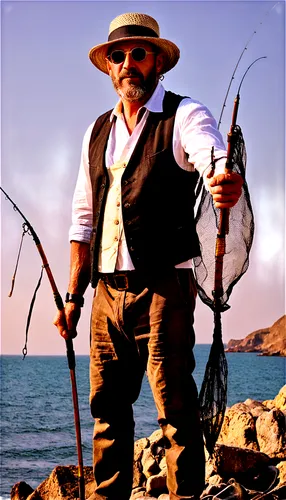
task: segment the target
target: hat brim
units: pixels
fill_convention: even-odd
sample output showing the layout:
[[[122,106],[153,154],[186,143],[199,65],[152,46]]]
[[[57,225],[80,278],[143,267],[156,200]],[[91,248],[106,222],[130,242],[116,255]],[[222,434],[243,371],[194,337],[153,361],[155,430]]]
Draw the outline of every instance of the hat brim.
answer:
[[[152,44],[159,48],[161,53],[163,53],[164,57],[164,61],[162,71],[162,73],[165,73],[173,68],[177,63],[179,59],[180,55],[180,51],[178,47],[172,42],[168,40],[160,38],[139,36],[130,36],[107,42],[103,43],[93,47],[89,52],[89,57],[92,63],[101,71],[108,74],[106,60],[110,46],[120,42],[127,41],[136,41],[140,42],[144,41]]]

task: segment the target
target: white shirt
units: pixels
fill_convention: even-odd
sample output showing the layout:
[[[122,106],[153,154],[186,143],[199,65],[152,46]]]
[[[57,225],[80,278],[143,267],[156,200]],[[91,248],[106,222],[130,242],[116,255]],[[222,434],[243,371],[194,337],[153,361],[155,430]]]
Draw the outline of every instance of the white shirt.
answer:
[[[176,161],[181,168],[190,171],[197,170],[204,179],[207,188],[206,176],[210,169],[212,145],[214,147],[215,158],[223,158],[216,162],[216,174],[224,171],[226,152],[225,146],[221,135],[217,128],[216,122],[208,109],[198,101],[185,97],[180,103],[175,116],[173,139],[173,153]],[[165,90],[159,82],[154,92],[146,104],[138,110],[137,117],[142,115],[130,136],[122,111],[122,104],[119,100],[109,118],[113,122],[108,140],[105,158],[105,162],[107,169],[116,162],[121,160],[127,163],[136,145],[145,123],[150,112],[162,112]],[[70,241],[90,242],[92,227],[92,190],[89,172],[89,144],[92,130],[95,122],[93,122],[86,131],[83,140],[81,159],[78,177],[73,199],[72,212],[72,223],[69,233]],[[124,238],[119,245],[116,269],[121,270],[132,270],[134,267]],[[191,260],[175,267],[191,267]]]

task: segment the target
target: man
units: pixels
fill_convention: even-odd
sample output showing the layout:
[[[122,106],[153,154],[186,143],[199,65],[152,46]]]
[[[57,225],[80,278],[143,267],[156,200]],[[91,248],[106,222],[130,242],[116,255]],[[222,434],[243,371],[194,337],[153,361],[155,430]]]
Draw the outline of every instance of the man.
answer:
[[[85,290],[90,281],[95,290],[91,319],[90,383],[90,406],[95,422],[93,442],[93,462],[96,487],[91,499],[128,500],[132,489],[134,426],[132,406],[139,394],[143,375],[147,372],[158,412],[158,420],[166,440],[167,482],[170,499],[198,499],[204,487],[204,450],[200,424],[197,391],[192,375],[195,364],[192,350],[194,345],[193,316],[196,292],[192,269],[192,258],[199,255],[200,249],[194,221],[195,187],[200,173],[217,208],[231,208],[241,196],[242,177],[225,169],[226,150],[211,113],[199,102],[165,91],[160,82],[160,77],[175,66],[179,58],[179,49],[173,42],[160,38],[158,23],[148,15],[132,13],[118,16],[110,25],[108,41],[91,49],[89,56],[94,65],[109,76],[120,99],[113,111],[105,114],[89,127],[84,138],[80,169],[74,196],[72,225],[70,230],[71,250],[71,269],[65,310],[57,315],[55,323],[64,338],[75,337]],[[216,160],[215,176],[210,166],[212,145]]]

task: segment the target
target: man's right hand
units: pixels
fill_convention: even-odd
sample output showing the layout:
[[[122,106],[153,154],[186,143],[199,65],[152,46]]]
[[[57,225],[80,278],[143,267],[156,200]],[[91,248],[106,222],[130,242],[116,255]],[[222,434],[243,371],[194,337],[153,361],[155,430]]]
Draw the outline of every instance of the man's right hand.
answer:
[[[60,334],[66,340],[75,338],[77,336],[77,332],[76,328],[80,317],[81,311],[81,307],[77,304],[70,302],[65,304],[64,309],[58,312],[54,320],[53,324],[57,327]]]

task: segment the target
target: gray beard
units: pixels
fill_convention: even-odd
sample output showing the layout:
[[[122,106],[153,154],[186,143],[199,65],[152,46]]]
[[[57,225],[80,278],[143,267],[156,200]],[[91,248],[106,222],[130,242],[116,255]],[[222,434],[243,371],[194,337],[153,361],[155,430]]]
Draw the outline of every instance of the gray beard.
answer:
[[[120,97],[125,100],[130,102],[142,100],[150,91],[154,89],[158,81],[158,78],[155,71],[152,71],[147,77],[145,81],[141,81],[139,85],[133,84],[129,84],[126,90],[122,90],[121,82],[121,78],[116,78],[112,77],[113,86]],[[130,76],[137,74],[139,74],[131,71],[130,72]]]
[[[122,90],[119,85],[117,86],[114,84],[115,89],[120,97],[125,100],[130,102],[137,101],[143,99],[147,92],[146,88],[136,85],[133,84],[128,87],[125,91]]]

